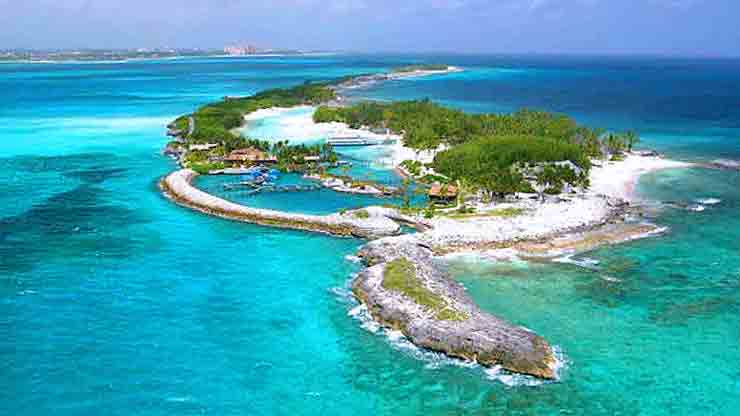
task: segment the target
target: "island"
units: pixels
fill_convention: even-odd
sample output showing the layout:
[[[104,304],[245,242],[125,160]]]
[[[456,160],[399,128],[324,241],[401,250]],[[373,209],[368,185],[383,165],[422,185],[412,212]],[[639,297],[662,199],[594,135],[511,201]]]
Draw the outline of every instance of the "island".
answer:
[[[147,48],[125,49],[58,49],[46,50],[24,49],[0,49],[0,63],[12,63],[17,62],[34,63],[109,62],[115,62],[188,58],[227,57],[262,56],[296,56],[323,53],[321,52],[303,51],[288,49],[261,48],[249,45],[230,45],[220,49],[178,48]]]
[[[459,68],[435,65],[404,67],[386,74],[359,76],[265,91],[248,97],[228,97],[175,119],[168,127],[173,140],[165,150],[182,167],[159,182],[164,194],[177,203],[208,214],[256,224],[370,239],[357,253],[365,267],[352,281],[352,293],[371,317],[382,326],[400,331],[415,345],[455,357],[543,379],[556,379],[558,365],[554,350],[546,340],[526,328],[512,324],[478,308],[462,286],[440,267],[436,257],[463,252],[485,252],[544,259],[656,234],[663,229],[640,220],[634,188],[639,175],[659,169],[685,167],[686,163],[667,160],[652,152],[634,151],[639,138],[635,132],[609,132],[582,126],[566,115],[524,109],[510,114],[470,114],[425,100],[386,103],[368,102],[346,104],[341,92],[358,85],[401,77],[457,72]],[[393,165],[404,178],[402,187],[394,191],[405,195],[401,206],[375,206],[322,216],[291,213],[253,208],[227,201],[197,189],[193,182],[198,175],[246,171],[268,165],[280,171],[300,172],[324,182],[345,185],[353,180],[336,178],[326,171],[338,163],[338,155],[330,144],[307,146],[282,142],[269,143],[244,137],[237,131],[249,114],[263,109],[292,107],[303,105],[318,106],[312,117],[315,123],[340,122],[357,131],[387,131],[399,139],[393,145]],[[428,196],[427,205],[417,207],[408,202],[411,182]],[[412,225],[418,232],[401,234],[401,225]]]

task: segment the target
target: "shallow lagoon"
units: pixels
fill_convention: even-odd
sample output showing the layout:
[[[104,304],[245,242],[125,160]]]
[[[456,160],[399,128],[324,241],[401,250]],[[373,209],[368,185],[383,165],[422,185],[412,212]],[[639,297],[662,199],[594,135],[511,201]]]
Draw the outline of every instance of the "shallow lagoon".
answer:
[[[326,188],[307,191],[265,191],[257,193],[250,192],[252,188],[240,187],[233,189],[227,189],[223,185],[233,185],[241,180],[236,176],[208,176],[196,179],[196,187],[209,193],[246,206],[309,214],[331,214],[343,210],[356,209],[372,205],[401,204],[401,199],[394,197],[377,197],[336,192]],[[282,174],[275,183],[277,187],[287,185],[317,186],[319,182],[305,179],[299,174]]]

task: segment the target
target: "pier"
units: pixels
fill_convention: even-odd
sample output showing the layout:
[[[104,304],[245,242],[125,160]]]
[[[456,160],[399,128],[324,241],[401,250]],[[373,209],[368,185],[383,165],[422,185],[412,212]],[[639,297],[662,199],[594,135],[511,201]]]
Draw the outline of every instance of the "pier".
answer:
[[[372,138],[366,138],[358,136],[352,137],[340,137],[328,138],[327,143],[335,147],[365,146],[373,146],[386,144],[390,144],[394,143],[394,140],[389,138],[380,139]]]
[[[249,181],[230,184],[224,184],[222,188],[226,191],[244,192],[242,193],[249,195],[264,192],[307,192],[320,190],[324,187],[318,184],[303,185],[295,184],[282,185],[264,184],[259,184]]]

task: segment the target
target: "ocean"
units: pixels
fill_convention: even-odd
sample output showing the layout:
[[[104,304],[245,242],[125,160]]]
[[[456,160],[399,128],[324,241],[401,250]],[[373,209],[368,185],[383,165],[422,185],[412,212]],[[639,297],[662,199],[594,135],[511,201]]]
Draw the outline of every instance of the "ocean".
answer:
[[[377,72],[412,62],[442,62],[466,68],[462,73],[394,81],[350,91],[351,97],[384,100],[427,98],[472,112],[512,111],[524,107],[566,112],[586,124],[618,130],[633,128],[642,135],[641,147],[657,149],[672,158],[693,161],[740,158],[740,61],[678,58],[432,55],[332,55],[328,56],[191,59],[118,63],[0,64],[0,250],[0,371],[5,388],[0,389],[0,414],[126,415],[425,414],[570,414],[731,415],[740,404],[740,239],[740,173],[696,168],[658,172],[642,177],[637,191],[646,200],[674,204],[651,215],[653,221],[670,229],[665,235],[601,249],[558,263],[453,258],[447,267],[484,309],[539,333],[559,349],[565,364],[558,382],[542,383],[468,365],[414,348],[395,334],[385,334],[358,318],[347,284],[359,267],[351,257],[364,242],[261,227],[211,218],[179,207],[162,197],[155,183],[176,165],[161,154],[168,120],[222,96],[251,94],[263,89],[352,74]],[[365,197],[342,199],[325,190],[312,194],[284,194],[240,202],[320,214],[365,203]],[[394,175],[375,163],[358,163],[358,173],[392,183]],[[281,133],[279,118],[255,125],[255,134]],[[220,182],[206,177],[198,185],[213,190],[222,189]],[[361,152],[349,155],[362,162],[379,156]]]

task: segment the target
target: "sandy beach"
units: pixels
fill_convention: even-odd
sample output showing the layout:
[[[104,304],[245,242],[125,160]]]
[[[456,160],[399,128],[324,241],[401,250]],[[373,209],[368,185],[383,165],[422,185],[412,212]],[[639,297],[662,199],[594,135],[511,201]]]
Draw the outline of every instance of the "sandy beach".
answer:
[[[482,251],[516,246],[525,252],[530,246],[518,245],[523,241],[538,242],[548,241],[567,236],[572,240],[567,244],[561,244],[549,254],[558,255],[570,250],[591,249],[595,246],[583,243],[597,241],[602,245],[651,235],[659,227],[649,224],[642,224],[638,227],[627,226],[598,234],[592,234],[608,223],[621,223],[630,203],[636,202],[635,187],[641,175],[665,169],[690,167],[689,163],[674,161],[655,156],[642,156],[631,154],[622,161],[609,162],[598,168],[594,168],[590,175],[592,186],[586,192],[564,195],[541,202],[532,195],[523,195],[521,199],[489,204],[478,204],[476,214],[461,218],[441,215],[430,219],[419,219],[429,230],[409,237],[444,254],[460,251]],[[520,211],[520,215],[506,216],[488,215],[502,209],[515,209]],[[548,254],[539,249],[538,255]]]
[[[659,156],[646,156],[629,152],[621,161],[595,161],[590,173],[590,188],[584,192],[549,199],[544,202],[532,199],[532,195],[523,195],[521,199],[491,204],[478,204],[477,211],[482,215],[463,218],[452,218],[440,215],[428,220],[419,215],[415,220],[429,230],[412,237],[445,253],[460,250],[477,250],[517,241],[550,239],[569,232],[597,226],[611,220],[622,204],[639,202],[635,190],[640,176],[657,170],[691,167],[690,163],[666,159]],[[279,136],[294,138],[298,141],[321,140],[328,137],[353,136],[375,139],[395,138],[395,144],[381,146],[388,151],[379,163],[390,168],[398,168],[404,160],[414,160],[423,163],[431,163],[436,153],[445,147],[426,151],[419,151],[406,147],[401,136],[377,134],[365,129],[353,129],[344,123],[314,123],[312,116],[314,107],[305,106],[293,108],[275,108],[259,110],[246,116],[247,122],[257,122],[270,118],[277,118],[275,130]],[[521,211],[521,215],[510,217],[488,216],[486,212],[512,207]],[[618,240],[629,238],[618,232]]]
[[[679,168],[686,168],[693,165],[689,163],[665,159],[658,156],[641,156],[633,154],[627,154],[623,161],[611,162],[603,162],[602,166],[593,166],[590,177],[591,182],[590,193],[631,201],[636,201],[635,189],[640,176],[644,174],[664,169]]]
[[[400,135],[392,135],[378,134],[366,129],[352,129],[345,123],[334,122],[328,123],[315,123],[312,116],[317,107],[305,106],[296,107],[260,109],[245,116],[245,127],[240,129],[243,133],[249,131],[250,127],[260,123],[270,123],[269,129],[262,130],[258,129],[254,132],[249,133],[251,137],[267,140],[282,140],[289,137],[291,143],[307,143],[320,141],[333,137],[359,137],[378,141],[389,140],[400,141]]]

